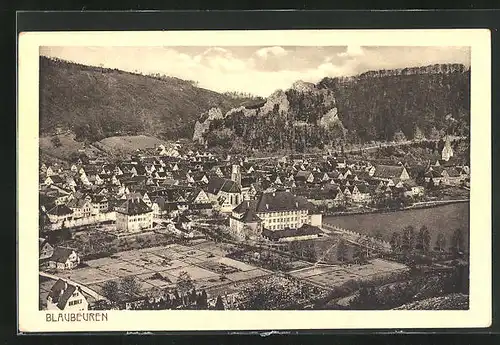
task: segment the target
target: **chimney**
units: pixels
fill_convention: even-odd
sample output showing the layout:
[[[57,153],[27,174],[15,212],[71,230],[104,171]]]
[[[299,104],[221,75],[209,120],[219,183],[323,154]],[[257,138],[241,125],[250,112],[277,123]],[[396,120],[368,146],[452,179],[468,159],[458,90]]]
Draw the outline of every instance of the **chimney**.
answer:
[[[269,204],[266,204],[266,209],[269,209]]]
[[[299,207],[298,204],[298,202],[295,203],[297,209]]]

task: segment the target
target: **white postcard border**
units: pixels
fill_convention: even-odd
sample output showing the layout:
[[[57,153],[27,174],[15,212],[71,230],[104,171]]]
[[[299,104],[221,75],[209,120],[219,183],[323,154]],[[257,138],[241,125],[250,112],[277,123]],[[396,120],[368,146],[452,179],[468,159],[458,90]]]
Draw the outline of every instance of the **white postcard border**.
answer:
[[[388,328],[437,328],[486,327],[491,324],[491,164],[491,146],[490,33],[487,29],[449,29],[445,30],[297,30],[130,32],[32,32],[19,34],[18,69],[18,323],[20,332],[117,331],[252,330]],[[170,311],[106,311],[107,322],[46,322],[46,311],[38,311],[38,160],[38,110],[39,87],[38,82],[39,46],[46,46],[268,46],[279,45],[283,46],[300,45],[306,46],[347,45],[353,44],[370,46],[471,46],[471,162],[470,225],[470,309],[466,311]]]

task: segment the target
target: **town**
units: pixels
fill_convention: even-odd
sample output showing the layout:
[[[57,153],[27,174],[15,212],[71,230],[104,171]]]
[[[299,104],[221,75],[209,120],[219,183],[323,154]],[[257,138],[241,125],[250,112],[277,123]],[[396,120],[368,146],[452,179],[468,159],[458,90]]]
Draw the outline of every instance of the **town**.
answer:
[[[40,308],[49,310],[170,309],[373,309],[411,308],[416,296],[429,299],[468,293],[468,278],[463,277],[468,268],[468,224],[448,232],[425,224],[416,212],[428,212],[440,207],[468,207],[470,176],[469,159],[460,147],[462,141],[445,136],[436,141],[416,140],[392,146],[373,145],[369,150],[359,148],[351,152],[328,150],[318,154],[292,154],[267,159],[235,154],[217,154],[201,148],[195,150],[173,142],[134,152],[127,158],[90,157],[84,153],[76,155],[71,163],[41,161],[39,176],[40,226]],[[360,217],[397,217],[400,228],[391,220],[391,227],[375,229]],[[412,149],[426,152],[425,157],[412,155]]]

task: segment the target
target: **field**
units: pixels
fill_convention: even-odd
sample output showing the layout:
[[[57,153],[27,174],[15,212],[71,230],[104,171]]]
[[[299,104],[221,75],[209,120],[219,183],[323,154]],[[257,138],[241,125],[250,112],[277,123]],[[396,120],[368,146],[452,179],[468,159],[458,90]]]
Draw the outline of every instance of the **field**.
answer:
[[[455,229],[459,228],[465,231],[465,245],[468,246],[469,228],[469,203],[457,203],[430,208],[381,213],[377,213],[353,215],[325,217],[323,222],[372,236],[379,231],[385,240],[389,241],[393,232],[396,231],[401,232],[404,227],[412,225],[416,231],[422,226],[426,225],[431,234],[431,243],[434,244],[439,233],[443,233],[449,240]]]
[[[39,137],[39,143],[40,151],[51,157],[55,157],[59,159],[65,160],[69,160],[72,154],[78,153],[83,151],[90,157],[102,156],[103,152],[94,147],[90,145],[86,145],[82,142],[75,141],[75,135],[71,133],[58,134],[60,135],[49,136]],[[58,139],[59,144],[55,145]]]
[[[379,259],[375,259],[364,265],[329,266],[319,266],[291,272],[291,275],[297,278],[306,280],[317,285],[324,287],[330,287],[342,284],[349,280],[355,279],[358,280],[367,280],[373,277],[378,277],[384,274],[391,273],[397,271],[403,270],[407,267],[401,264]]]
[[[129,153],[133,152],[138,149],[154,148],[161,144],[166,145],[166,142],[161,140],[154,137],[142,135],[137,135],[135,136],[117,136],[105,138],[100,141],[95,143],[96,146],[109,153]]]
[[[107,281],[117,281],[123,277],[134,276],[140,281],[143,294],[154,287],[161,288],[174,287],[181,272],[187,272],[193,280],[197,289],[207,289],[226,284],[239,282],[269,275],[269,271],[222,256],[231,250],[230,246],[206,241],[191,246],[178,244],[121,252],[108,257],[86,261],[87,267],[80,268],[70,271],[57,273],[57,275],[85,285],[101,294],[103,285]]]

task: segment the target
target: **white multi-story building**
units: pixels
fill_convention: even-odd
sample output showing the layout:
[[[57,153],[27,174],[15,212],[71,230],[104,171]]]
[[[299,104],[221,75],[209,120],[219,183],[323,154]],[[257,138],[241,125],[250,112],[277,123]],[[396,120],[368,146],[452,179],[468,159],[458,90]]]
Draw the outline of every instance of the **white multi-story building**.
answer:
[[[304,224],[321,227],[322,223],[322,214],[315,211],[315,206],[303,197],[298,197],[287,191],[274,191],[276,192],[263,193],[258,196],[256,200],[244,201],[234,209],[230,218],[230,226],[233,231],[238,234],[247,231],[251,231],[258,235],[264,229],[271,231],[278,231],[288,229],[300,229]]]
[[[152,229],[153,219],[153,210],[148,206],[145,203],[141,198],[136,197],[134,198],[128,198],[120,207],[116,208],[116,229],[130,232],[137,232]]]

